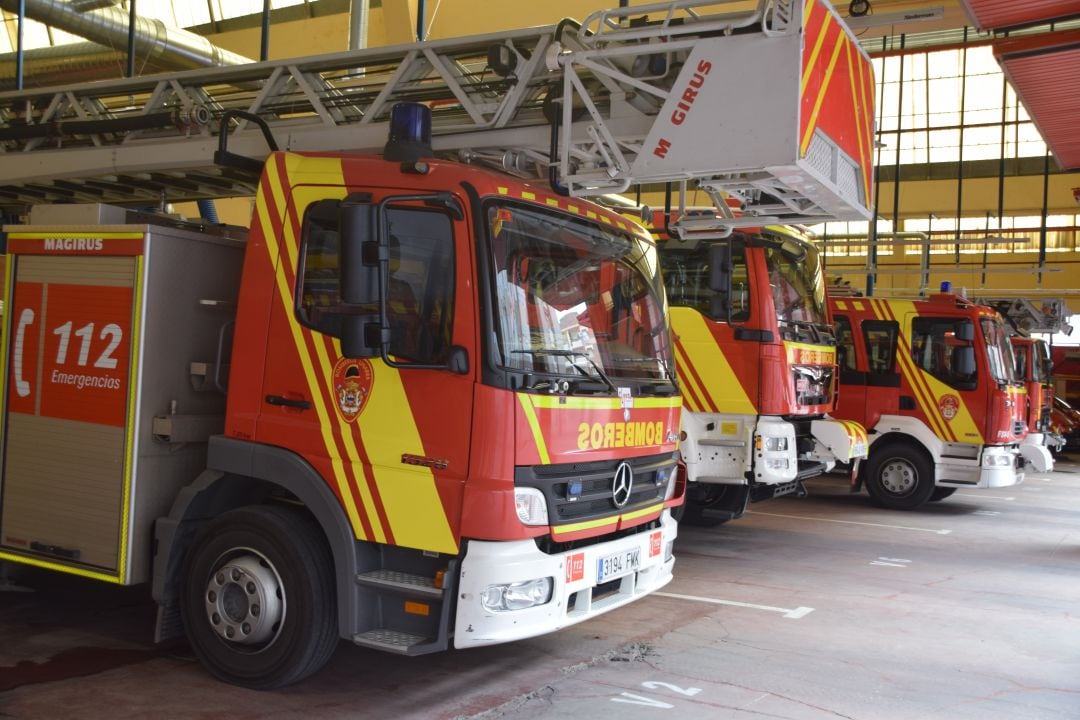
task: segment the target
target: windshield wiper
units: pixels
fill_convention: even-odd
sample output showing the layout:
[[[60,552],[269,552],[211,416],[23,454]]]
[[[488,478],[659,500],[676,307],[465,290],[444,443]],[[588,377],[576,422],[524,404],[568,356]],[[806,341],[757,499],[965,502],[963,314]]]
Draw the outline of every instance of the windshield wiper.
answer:
[[[615,356],[611,358],[615,362],[628,362],[638,364],[645,364],[658,363],[665,379],[673,383],[675,382],[676,378],[663,358],[659,357],[654,358],[637,356]]]
[[[820,338],[821,334],[817,324],[809,321],[802,321],[782,318],[778,318],[778,323],[788,324],[796,327],[798,329],[807,330],[810,336],[815,343],[821,343]]]
[[[573,367],[588,378],[592,379],[596,377],[600,378],[611,391],[617,393],[619,389],[595,361],[586,353],[574,350],[555,348],[539,348],[530,350],[513,350],[510,354],[527,354],[537,356],[552,356],[569,358],[582,357],[597,371],[595,376],[589,375],[581,366],[574,362],[570,363]],[[576,390],[592,389],[578,386],[574,386]]]

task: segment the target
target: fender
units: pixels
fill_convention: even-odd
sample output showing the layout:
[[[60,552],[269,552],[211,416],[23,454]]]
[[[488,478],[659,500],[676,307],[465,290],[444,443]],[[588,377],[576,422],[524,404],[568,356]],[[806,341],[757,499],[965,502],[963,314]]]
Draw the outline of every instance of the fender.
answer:
[[[356,540],[345,514],[326,482],[313,467],[297,454],[283,448],[213,435],[209,441],[207,470],[179,493],[168,515],[156,520],[152,594],[159,606],[157,640],[161,641],[177,634],[169,616],[177,613],[177,587],[187,549],[199,527],[206,521],[231,509],[264,501],[275,487],[285,489],[306,506],[322,529],[333,556],[337,589],[339,636],[350,638],[355,630],[359,597],[355,576],[364,544]]]
[[[867,458],[873,453],[873,448],[884,439],[898,437],[908,440],[915,440],[928,451],[935,465],[941,463],[942,457],[945,453],[945,445],[922,420],[907,416],[882,415],[877,423],[870,431],[870,445],[868,449]],[[979,460],[977,455],[974,460]]]

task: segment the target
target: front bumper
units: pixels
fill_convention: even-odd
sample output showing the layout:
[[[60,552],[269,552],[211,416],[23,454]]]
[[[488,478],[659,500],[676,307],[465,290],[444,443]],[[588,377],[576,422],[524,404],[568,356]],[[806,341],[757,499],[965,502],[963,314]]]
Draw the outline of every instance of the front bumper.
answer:
[[[850,463],[867,457],[869,444],[867,431],[858,423],[853,421],[844,421],[828,417],[811,421],[811,433],[815,442],[815,456],[826,462]]]
[[[1036,472],[1043,473],[1052,471],[1054,463],[1048,444],[1048,436],[1041,433],[1029,433],[1020,444],[1019,448],[1022,456],[1027,464]]]
[[[465,648],[509,642],[549,633],[591,618],[638,599],[670,583],[674,561],[670,550],[677,535],[677,525],[667,509],[662,513],[659,528],[558,554],[544,554],[532,540],[505,542],[471,541],[461,566],[454,638],[454,647]],[[484,590],[492,585],[529,580],[551,576],[554,582],[551,600],[546,604],[524,610],[497,612],[487,610],[480,601]],[[597,586],[598,564],[605,557],[634,550],[640,551],[640,565],[637,570]]]
[[[996,488],[1008,487],[1024,482],[1024,461],[1016,444],[1005,446],[984,446],[979,456],[977,464],[939,463],[936,470],[939,485],[955,487]]]

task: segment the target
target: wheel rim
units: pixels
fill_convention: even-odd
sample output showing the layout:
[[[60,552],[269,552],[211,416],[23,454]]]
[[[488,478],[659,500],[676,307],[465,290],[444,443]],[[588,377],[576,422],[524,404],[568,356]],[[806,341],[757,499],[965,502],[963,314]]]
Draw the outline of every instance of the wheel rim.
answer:
[[[265,556],[249,548],[237,548],[221,556],[213,565],[214,569],[208,577],[204,594],[205,613],[210,627],[218,636],[236,649],[249,652],[259,652],[270,646],[280,634],[285,619],[286,607],[285,588],[275,567]]]
[[[919,481],[918,472],[912,463],[902,458],[891,458],[883,464],[880,474],[881,485],[885,491],[894,496],[905,496],[911,494],[917,486]]]

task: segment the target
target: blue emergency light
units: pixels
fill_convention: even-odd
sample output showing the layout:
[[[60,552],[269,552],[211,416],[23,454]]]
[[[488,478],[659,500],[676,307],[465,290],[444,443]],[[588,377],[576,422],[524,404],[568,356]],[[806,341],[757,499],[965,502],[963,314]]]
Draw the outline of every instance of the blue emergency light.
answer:
[[[394,162],[413,163],[424,157],[432,157],[433,153],[431,145],[432,127],[432,118],[430,108],[423,104],[402,102],[392,107],[388,140],[384,148],[384,158]]]
[[[950,281],[942,281],[940,285],[940,292],[946,294],[952,292],[952,285]]]

